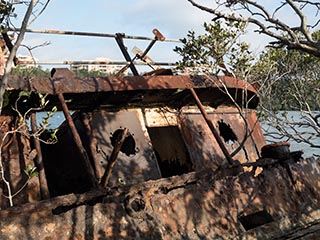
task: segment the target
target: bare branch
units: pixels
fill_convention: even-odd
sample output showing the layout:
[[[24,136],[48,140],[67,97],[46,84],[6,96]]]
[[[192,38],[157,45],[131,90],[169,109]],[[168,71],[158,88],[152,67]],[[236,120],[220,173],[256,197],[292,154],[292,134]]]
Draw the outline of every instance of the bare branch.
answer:
[[[318,9],[320,9],[320,4],[309,1],[297,0],[285,0],[272,14],[262,5],[250,0],[234,1],[230,5],[230,1],[223,1],[217,0],[218,7],[210,8],[199,4],[194,0],[187,0],[194,6],[202,10],[212,14],[217,18],[222,18],[228,21],[249,22],[257,27],[256,32],[267,35],[275,39],[275,41],[269,43],[275,47],[283,47],[285,46],[289,49],[294,49],[302,51],[320,58],[320,44],[313,38],[308,26],[306,17],[302,11],[305,3]],[[294,13],[298,15],[300,21],[300,25],[298,28],[289,26],[286,23],[275,17],[275,14],[285,6],[288,6]],[[320,20],[319,19],[313,27],[319,24]],[[230,9],[232,5],[232,11],[228,11],[225,9]],[[237,9],[236,6],[240,6]]]
[[[299,16],[301,24],[300,26],[300,30],[304,35],[306,37],[307,41],[312,42],[313,40],[311,34],[308,29],[307,25],[307,21],[306,17],[303,13],[292,0],[286,0],[286,1],[296,13]]]
[[[37,3],[38,4],[44,5],[43,6],[39,13],[30,21],[28,25],[30,25],[35,21],[36,21],[37,18],[44,12],[51,0],[47,0],[45,3],[41,3],[39,0]]]

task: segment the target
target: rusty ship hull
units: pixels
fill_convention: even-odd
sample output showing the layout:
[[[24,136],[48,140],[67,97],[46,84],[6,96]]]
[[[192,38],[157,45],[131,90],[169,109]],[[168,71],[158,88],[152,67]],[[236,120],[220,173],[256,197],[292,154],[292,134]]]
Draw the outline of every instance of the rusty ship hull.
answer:
[[[50,110],[54,106],[65,113],[66,121],[59,127],[57,144],[41,144],[37,148],[30,138],[15,133],[2,152],[7,176],[10,180],[13,191],[20,189],[27,177],[22,173],[30,162],[30,154],[35,147],[42,155],[42,167],[47,185],[46,190],[40,176],[31,178],[23,189],[13,200],[14,206],[9,206],[5,184],[2,188],[0,232],[1,239],[317,239],[320,235],[319,187],[320,164],[319,159],[303,159],[298,152],[285,152],[283,157],[272,151],[274,146],[264,148],[266,143],[255,113],[259,98],[256,91],[249,83],[231,77],[209,76],[134,76],[128,77],[78,78],[66,69],[53,69],[51,78],[36,78],[26,79],[11,77],[8,85],[9,101],[13,103],[21,96],[20,91],[48,94],[49,103],[45,109]],[[17,117],[9,109],[0,117],[2,124],[1,135],[6,134],[16,122]],[[102,187],[101,182],[118,146],[110,180]],[[23,100],[29,109],[38,100],[35,93]],[[130,132],[119,147],[117,133],[122,133],[125,128]],[[45,190],[49,191],[49,196],[43,194]],[[263,153],[262,148],[272,152]]]

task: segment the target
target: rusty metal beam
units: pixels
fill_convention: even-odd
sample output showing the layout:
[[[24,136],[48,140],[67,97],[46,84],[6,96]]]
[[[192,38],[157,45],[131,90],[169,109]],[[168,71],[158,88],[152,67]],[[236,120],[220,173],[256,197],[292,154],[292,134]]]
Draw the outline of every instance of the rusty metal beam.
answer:
[[[112,152],[107,166],[101,180],[101,185],[104,187],[106,187],[108,183],[111,173],[117,158],[123,143],[127,135],[129,129],[125,128],[122,133],[121,136],[116,142]]]
[[[225,146],[220,137],[212,122],[209,117],[204,108],[198,96],[193,88],[191,88],[189,89],[193,97],[196,102],[196,104],[200,110],[202,115],[204,118],[208,126],[212,132],[218,144],[226,158],[226,159],[231,166],[233,164],[233,160]]]
[[[126,65],[130,63],[130,61],[98,61],[94,60],[84,61],[86,60],[80,61],[82,60],[78,61],[77,60],[73,61],[69,60],[70,61],[56,62],[37,62],[37,64],[42,65],[64,65],[69,64],[67,65],[78,64],[92,64],[103,65],[101,64],[110,65]],[[176,66],[176,63],[174,62],[153,62],[152,65],[159,66]],[[135,65],[148,65],[148,63],[141,61],[135,61]]]
[[[124,46],[123,37],[125,35],[118,33],[117,32],[115,39],[117,43],[120,48],[120,49],[126,60],[126,61],[131,62],[127,65],[129,66],[134,76],[138,76],[139,74],[134,64],[133,63],[134,60],[132,60],[129,54],[125,45]]]
[[[116,34],[116,38],[115,38],[125,58],[125,59],[130,62],[122,68],[118,73],[117,75],[121,75],[129,66],[134,76],[138,76],[139,74],[135,66],[135,63],[134,63],[137,58],[142,59],[140,60],[145,61],[145,58],[147,54],[151,49],[155,43],[159,40],[159,41],[163,41],[166,39],[165,38],[157,29],[153,29],[153,32],[155,36],[152,40],[147,47],[143,53],[142,51],[140,55],[138,52],[132,60],[123,42],[123,34]],[[151,67],[152,67],[149,63],[148,65]]]
[[[94,173],[93,169],[89,160],[89,158],[85,149],[83,146],[81,139],[71,116],[67,105],[64,98],[63,93],[62,95],[61,93],[57,95],[59,99],[62,109],[73,138],[79,152],[80,156],[81,159],[87,170],[89,175],[89,179],[91,186],[92,186],[96,187],[97,185],[96,177]]]
[[[89,113],[83,113],[81,117],[86,133],[87,137],[88,137],[89,141],[90,150],[94,166],[94,171],[96,176],[98,180],[100,179],[102,174],[101,175],[99,160],[98,160],[96,152],[97,140],[94,135],[93,129],[92,129],[90,124],[91,118],[91,113],[89,117]]]
[[[29,33],[48,34],[59,35],[63,35],[82,36],[100,37],[111,38],[115,38],[116,34],[101,33],[91,32],[74,31],[54,30],[43,30],[29,29],[24,30]],[[123,38],[127,39],[142,40],[153,40],[153,38],[151,37],[139,36],[129,35],[123,34]],[[169,42],[173,42],[180,43],[182,42],[178,39],[166,39],[162,41]],[[22,30],[19,28],[14,28],[10,29],[9,27],[8,31],[11,31],[18,32]]]
[[[165,37],[157,30],[159,29],[154,29],[153,32],[155,36],[155,37],[149,44],[145,50],[142,54],[142,55],[138,57],[141,59],[143,59],[151,49],[155,43],[159,40],[160,41],[165,41]]]
[[[47,180],[44,167],[41,146],[39,139],[37,137],[33,137],[33,140],[35,148],[37,152],[37,155],[35,159],[36,166],[39,173],[39,180],[40,184],[41,198],[44,199],[48,199],[50,198],[50,194],[47,182]],[[37,128],[36,113],[33,112],[31,115],[31,129],[34,135],[36,133],[38,129]]]
[[[221,88],[226,87],[229,89],[246,89],[249,97],[254,96],[250,103],[256,106],[258,101],[257,91],[253,87],[253,86],[242,80],[224,76],[209,76],[200,76],[178,75],[145,76],[108,77],[97,77],[93,78],[89,77],[79,78],[74,75],[70,70],[62,68],[55,68],[51,71],[55,73],[50,78],[38,77],[40,78],[35,77],[27,81],[22,77],[12,76],[11,75],[8,81],[8,87],[7,91],[17,90],[32,91],[51,94],[64,93],[79,93],[102,92],[115,92],[149,90],[172,90],[189,88],[202,89],[209,91],[221,92]]]

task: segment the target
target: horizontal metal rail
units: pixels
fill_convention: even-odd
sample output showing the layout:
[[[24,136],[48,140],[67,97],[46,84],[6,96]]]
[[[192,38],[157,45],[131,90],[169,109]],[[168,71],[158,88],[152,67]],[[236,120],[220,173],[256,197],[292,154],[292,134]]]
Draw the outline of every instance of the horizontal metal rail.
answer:
[[[64,64],[98,64],[115,65],[125,65],[130,63],[131,62],[123,61],[110,61],[106,62],[100,61],[65,61]],[[151,62],[153,63],[149,63],[149,64],[153,65],[166,66],[174,66],[177,64],[173,62]],[[135,61],[134,64],[137,65],[148,65],[148,63],[142,61]]]
[[[29,63],[22,61],[20,63],[28,64],[43,65],[73,65],[71,64],[79,65],[83,64],[100,65],[104,65],[102,64],[109,65],[125,65],[130,63],[131,62],[121,61],[110,61],[106,62],[102,61],[73,61],[53,62],[31,62]],[[150,64],[154,66],[176,66],[177,64],[173,62],[154,62],[152,63],[148,63]],[[139,61],[133,63],[136,65],[147,65],[149,64],[145,62]]]
[[[101,33],[89,32],[70,31],[58,30],[38,30],[26,29],[26,32],[31,33],[49,34],[64,35],[84,36],[101,37],[116,38],[116,34]],[[154,40],[154,37],[150,37],[138,36],[127,35],[123,33],[120,33],[124,39],[146,40]],[[164,42],[175,42],[180,43],[182,42],[178,39],[165,39]],[[20,32],[21,28],[9,28],[8,31]]]

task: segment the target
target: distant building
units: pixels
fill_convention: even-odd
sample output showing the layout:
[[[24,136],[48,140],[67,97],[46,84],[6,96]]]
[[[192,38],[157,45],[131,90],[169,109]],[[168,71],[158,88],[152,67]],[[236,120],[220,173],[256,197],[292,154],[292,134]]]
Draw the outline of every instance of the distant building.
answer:
[[[7,46],[3,37],[0,37],[0,75],[3,75],[4,73],[4,69],[7,61],[9,57],[10,52]],[[25,68],[32,67],[36,67],[38,66],[36,63],[37,61],[38,60],[28,55],[19,55],[17,56],[16,57],[16,63],[19,65],[16,65]],[[11,41],[14,39],[13,35],[10,35],[8,36]],[[12,66],[15,67],[15,65]]]
[[[17,57],[18,61],[18,65],[16,65],[24,68],[34,67],[38,67],[38,63],[37,65],[38,59],[35,58],[28,55],[18,55]]]
[[[88,72],[93,71],[97,71],[108,74],[114,74],[121,70],[122,69],[124,65],[119,63],[119,64],[110,61],[110,59],[106,58],[96,58],[95,60],[81,61],[73,61],[69,63],[70,65],[70,70],[72,71],[83,70],[87,70]]]

